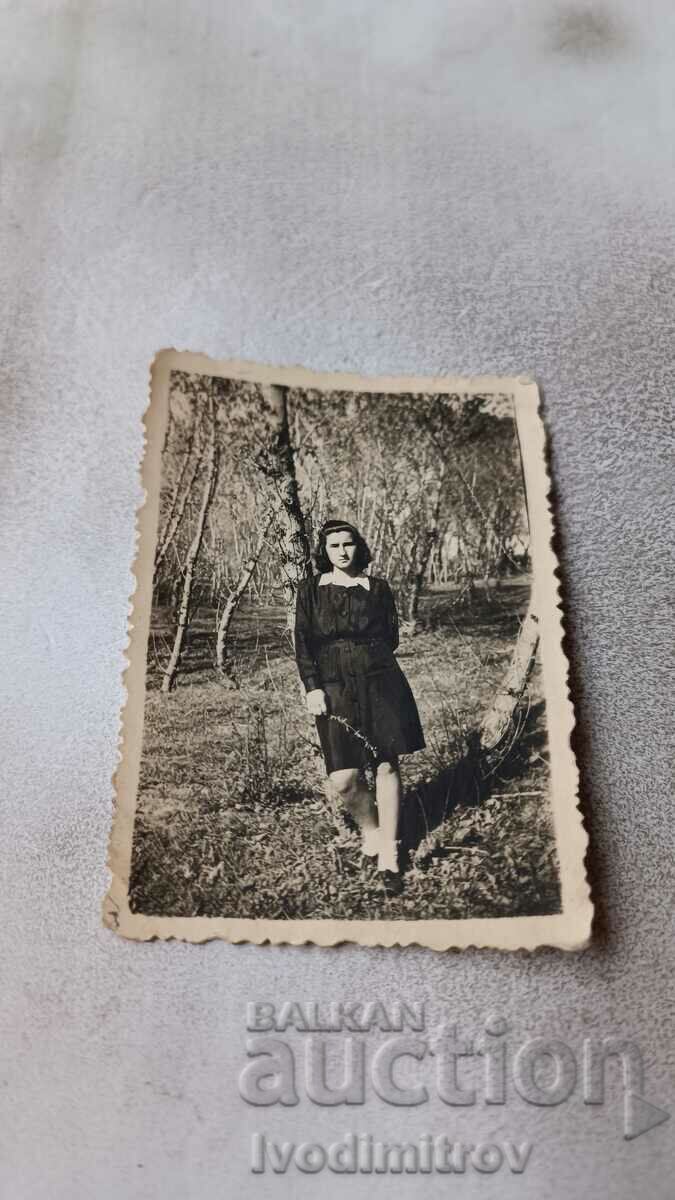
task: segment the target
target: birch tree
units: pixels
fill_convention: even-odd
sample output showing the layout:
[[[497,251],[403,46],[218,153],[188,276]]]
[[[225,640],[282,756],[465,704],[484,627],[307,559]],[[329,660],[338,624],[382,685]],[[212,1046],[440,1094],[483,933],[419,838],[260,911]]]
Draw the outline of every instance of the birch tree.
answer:
[[[263,385],[261,389],[263,404],[263,413],[267,434],[267,447],[258,455],[258,464],[269,483],[269,502],[271,507],[270,530],[277,552],[281,573],[287,617],[287,628],[292,632],[294,621],[295,597],[299,582],[311,576],[311,552],[304,513],[301,507],[289,421],[288,388],[276,385]]]
[[[189,622],[195,570],[202,543],[208,510],[212,500],[217,475],[218,453],[216,438],[216,420],[213,388],[211,388],[208,400],[207,420],[208,424],[208,437],[202,497],[194,532],[186,557],[180,602],[172,651],[168,664],[163,673],[161,688],[162,692],[167,693],[174,687],[179,666],[185,637]]]
[[[492,751],[508,742],[509,733],[512,732],[514,716],[521,702],[535,663],[539,639],[538,619],[530,609],[525,617],[518,636],[507,671],[489,709],[483,718],[480,727],[480,743],[484,751]]]
[[[242,597],[250,583],[257,566],[261,554],[264,548],[271,519],[260,531],[258,541],[252,554],[245,562],[224,606],[217,625],[216,654],[216,664],[219,672],[223,678],[229,678],[227,667],[227,640],[231,624]]]
[[[439,521],[442,503],[446,466],[442,459],[438,467],[438,474],[435,489],[435,495],[425,526],[415,544],[410,571],[410,580],[407,597],[406,615],[410,633],[416,632],[422,588],[426,577],[432,552],[437,543],[439,534]]]
[[[203,458],[204,448],[201,438],[201,426],[198,416],[193,423],[188,444],[180,471],[173,490],[163,526],[158,537],[155,559],[155,573],[159,570],[182,522],[188,502],[192,494]]]

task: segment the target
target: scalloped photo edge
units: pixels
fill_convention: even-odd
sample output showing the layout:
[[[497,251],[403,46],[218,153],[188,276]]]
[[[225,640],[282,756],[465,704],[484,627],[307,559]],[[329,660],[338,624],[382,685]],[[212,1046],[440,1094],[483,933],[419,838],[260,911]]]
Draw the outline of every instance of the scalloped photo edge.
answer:
[[[109,851],[110,886],[103,903],[103,924],[123,937],[135,940],[174,939],[198,943],[217,938],[232,943],[334,946],[343,942],[366,946],[420,946],[439,951],[471,947],[528,951],[545,946],[569,950],[582,950],[590,941],[593,910],[585,867],[588,840],[579,806],[577,765],[570,741],[575,721],[569,686],[557,562],[552,543],[554,528],[545,431],[536,382],[526,377],[475,376],[471,377],[373,377],[315,372],[304,368],[262,366],[240,361],[214,361],[205,356],[171,349],[159,352],[151,367],[150,403],[145,415],[145,448],[141,474],[145,499],[137,513],[137,544],[133,569],[136,585],[131,600],[124,678],[127,699],[122,712],[119,764],[113,782],[115,800]],[[133,836],[143,739],[147,652],[153,592],[153,573],[159,517],[162,450],[166,431],[172,370],[278,387],[381,394],[508,394],[512,399],[522,463],[529,528],[533,607],[538,623],[540,660],[550,759],[550,802],[560,882],[560,911],[546,915],[416,920],[273,919],[218,916],[159,916],[131,910],[129,895]]]

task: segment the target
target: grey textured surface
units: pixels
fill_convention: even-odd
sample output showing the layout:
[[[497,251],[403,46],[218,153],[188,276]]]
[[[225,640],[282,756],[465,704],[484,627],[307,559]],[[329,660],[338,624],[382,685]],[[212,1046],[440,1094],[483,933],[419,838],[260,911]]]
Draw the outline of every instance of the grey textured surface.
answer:
[[[424,998],[471,1031],[494,1009],[507,1016],[515,1040],[533,1032],[563,1037],[578,1050],[585,1035],[626,1034],[643,1047],[650,1101],[673,1105],[672,904],[672,468],[675,10],[668,0],[583,8],[543,3],[323,2],[43,3],[3,5],[3,274],[2,615],[2,965],[0,1179],[7,1200],[313,1195],[317,1179],[248,1175],[247,1131],[330,1140],[350,1127],[400,1139],[428,1128],[475,1140],[514,1136],[535,1141],[532,1162],[522,1177],[318,1178],[329,1195],[446,1194],[535,1197],[672,1195],[673,1123],[625,1143],[617,1103],[586,1109],[577,1094],[558,1109],[450,1110],[436,1104],[421,1116],[373,1102],[351,1117],[304,1103],[295,1111],[253,1113],[236,1095],[243,1055],[243,1008],[247,999]],[[600,912],[594,946],[582,955],[463,953],[126,944],[100,927],[117,729],[148,364],[166,346],[328,370],[533,373],[543,387],[551,442],[594,891]]]

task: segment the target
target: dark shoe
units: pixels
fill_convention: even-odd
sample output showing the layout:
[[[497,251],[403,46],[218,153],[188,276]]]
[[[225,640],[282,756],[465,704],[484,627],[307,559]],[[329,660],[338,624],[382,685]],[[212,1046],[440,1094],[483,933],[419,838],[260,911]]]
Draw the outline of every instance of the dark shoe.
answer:
[[[387,897],[395,897],[401,894],[404,888],[404,882],[401,873],[387,870],[381,873],[381,876],[384,890]]]

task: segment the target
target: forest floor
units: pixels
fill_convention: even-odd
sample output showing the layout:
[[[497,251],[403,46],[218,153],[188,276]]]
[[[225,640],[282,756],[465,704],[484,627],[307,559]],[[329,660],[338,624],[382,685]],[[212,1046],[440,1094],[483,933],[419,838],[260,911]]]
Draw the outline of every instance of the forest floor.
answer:
[[[530,682],[527,720],[515,750],[488,781],[479,798],[462,773],[447,770],[465,755],[467,734],[476,729],[504,675],[528,598],[527,586],[504,587],[459,612],[450,593],[434,592],[424,597],[421,633],[403,638],[397,656],[417,699],[428,748],[401,761],[406,796],[401,831],[406,853],[405,887],[400,897],[386,897],[374,867],[360,855],[358,835],[324,788],[325,773],[312,722],[306,714],[294,662],[284,634],[282,609],[244,609],[235,623],[231,664],[239,686],[223,686],[213,668],[213,615],[205,611],[194,625],[179,684],[169,696],[159,692],[157,665],[167,658],[162,612],[155,615],[150,648],[143,753],[134,839],[130,896],[132,910],[154,915],[335,919],[440,919],[537,915],[560,911],[559,882],[548,792],[546,721],[538,666]]]

